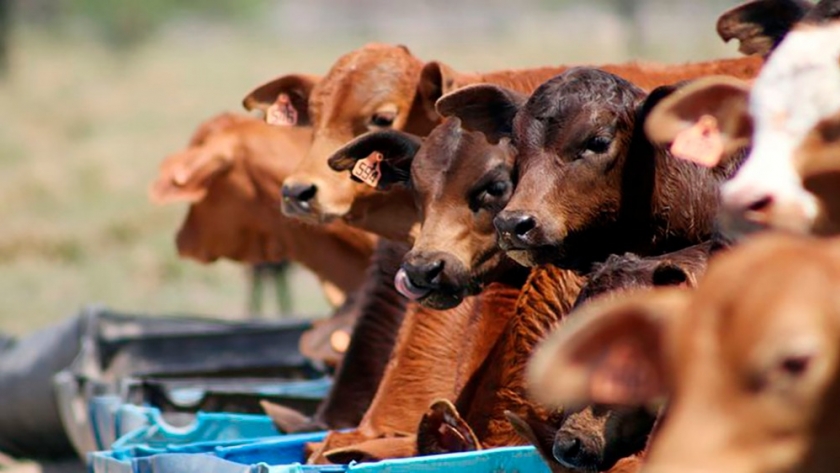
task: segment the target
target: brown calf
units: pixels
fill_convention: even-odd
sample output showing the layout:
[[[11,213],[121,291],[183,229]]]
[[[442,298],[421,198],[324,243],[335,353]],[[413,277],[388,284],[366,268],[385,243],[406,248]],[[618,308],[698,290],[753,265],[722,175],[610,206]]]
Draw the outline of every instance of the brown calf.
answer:
[[[840,328],[840,300],[835,289],[840,282],[840,247],[838,241],[781,235],[761,235],[714,259],[696,292],[658,289],[586,306],[539,349],[529,365],[529,379],[538,398],[549,403],[598,402],[626,405],[654,404],[669,395],[667,416],[654,437],[643,471],[652,473],[726,471],[757,473],[792,471],[807,473],[836,471],[840,444],[840,414],[834,402],[840,392],[840,356],[837,339]]]
[[[462,130],[458,118],[450,118],[434,129],[425,141],[403,132],[387,131],[368,133],[352,141],[329,158],[329,165],[336,170],[350,170],[360,160],[374,153],[381,154],[379,189],[387,191],[390,186],[410,185],[418,208],[423,218],[420,231],[397,276],[397,288],[407,297],[429,307],[443,309],[455,306],[466,296],[477,294],[490,282],[502,282],[518,288],[528,274],[497,249],[493,219],[509,198],[513,187],[509,177],[514,161],[514,150],[504,143],[492,145],[482,133]],[[413,208],[405,208],[404,212],[412,212]]]
[[[191,140],[197,144],[169,157],[161,164],[159,176],[150,190],[151,199],[158,203],[187,201],[192,205],[176,239],[179,254],[203,262],[210,262],[223,258],[252,263],[289,259],[297,261],[316,273],[318,277],[345,292],[358,288],[373,249],[375,238],[338,222],[325,227],[313,227],[288,218],[278,212],[280,184],[305,151],[311,138],[311,129],[298,127],[274,128],[252,118],[229,115],[223,115],[205,123]]]

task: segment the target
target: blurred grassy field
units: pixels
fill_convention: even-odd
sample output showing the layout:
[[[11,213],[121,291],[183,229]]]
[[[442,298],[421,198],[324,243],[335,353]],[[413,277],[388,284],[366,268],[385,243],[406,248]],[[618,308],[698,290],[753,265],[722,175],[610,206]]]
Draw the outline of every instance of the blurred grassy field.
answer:
[[[548,31],[545,24],[524,19],[502,33],[479,38],[462,37],[455,28],[405,40],[397,29],[338,38],[328,35],[282,39],[252,27],[180,23],[133,49],[112,50],[84,35],[54,35],[24,28],[14,31],[10,76],[0,84],[0,201],[0,331],[21,334],[73,313],[84,304],[98,302],[120,310],[165,314],[188,313],[242,318],[246,301],[243,269],[226,261],[206,266],[178,259],[172,242],[185,206],[158,208],[147,203],[146,190],[163,156],[182,147],[198,121],[223,110],[239,110],[239,100],[251,87],[278,74],[295,71],[324,73],[338,55],[374,39],[390,42],[405,41],[421,59],[440,59],[466,71],[553,63],[615,61],[628,59],[620,29],[610,18],[597,20],[598,40],[587,40],[589,18],[569,16],[566,23]],[[646,59],[691,59],[733,54],[734,47],[723,47],[713,34],[714,10],[702,18],[685,13],[682,23],[669,23],[658,37],[645,30]],[[298,271],[295,278],[296,307],[303,312],[320,313],[327,307],[310,278]],[[699,37],[685,32],[708,31]]]

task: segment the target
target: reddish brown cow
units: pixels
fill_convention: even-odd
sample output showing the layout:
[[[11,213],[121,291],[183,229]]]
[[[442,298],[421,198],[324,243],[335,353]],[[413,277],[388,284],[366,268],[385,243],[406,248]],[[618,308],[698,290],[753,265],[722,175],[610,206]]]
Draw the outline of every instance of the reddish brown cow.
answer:
[[[840,412],[834,403],[840,390],[840,356],[837,339],[840,328],[840,300],[835,289],[840,281],[840,248],[837,241],[778,235],[761,235],[716,258],[696,291],[664,290],[648,291],[585,306],[539,349],[528,367],[534,393],[548,403],[600,402],[624,405],[656,403],[669,394],[667,417],[654,437],[643,471],[651,473],[725,471],[760,473],[791,471],[811,473],[836,471],[840,444]]]
[[[298,127],[274,128],[253,118],[224,115],[207,122],[197,131],[192,141],[198,144],[169,157],[161,164],[160,173],[150,191],[150,198],[157,203],[186,201],[192,204],[176,239],[179,254],[203,262],[210,262],[223,258],[252,263],[290,259],[299,262],[317,274],[319,278],[346,293],[359,287],[375,241],[372,236],[338,222],[324,227],[310,226],[285,217],[278,212],[280,184],[305,151],[311,138],[311,129]]]
[[[378,188],[387,193],[390,187],[410,184],[416,204],[423,217],[421,229],[412,249],[407,255],[397,279],[398,288],[404,295],[427,306],[441,309],[456,306],[465,296],[477,294],[490,282],[502,282],[515,287],[520,287],[528,274],[497,249],[493,218],[506,202],[513,190],[509,177],[514,158],[514,150],[505,143],[491,144],[483,133],[464,131],[455,117],[437,127],[424,142],[410,134],[394,131],[369,133],[354,140],[330,158],[330,166],[337,170],[351,170],[356,162],[374,153],[382,154],[381,175]],[[405,208],[403,212],[412,212],[414,208]]]

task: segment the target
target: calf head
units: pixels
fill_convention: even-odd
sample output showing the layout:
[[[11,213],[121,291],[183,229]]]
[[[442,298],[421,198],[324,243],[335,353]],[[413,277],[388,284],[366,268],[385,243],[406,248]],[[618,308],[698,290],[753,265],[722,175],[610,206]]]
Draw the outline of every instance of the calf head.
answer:
[[[583,256],[578,252],[569,252],[564,244],[577,239],[590,242],[600,238],[608,222],[615,220],[621,206],[622,173],[632,140],[634,116],[637,106],[643,101],[644,92],[616,76],[593,69],[575,69],[556,77],[538,88],[516,115],[513,124],[514,142],[518,149],[516,190],[505,208],[495,219],[500,245],[513,258],[523,264],[534,265]]]
[[[402,215],[396,210],[411,205],[411,193],[398,187],[384,193],[335,173],[327,166],[327,158],[352,139],[369,131],[388,130],[403,130],[419,135],[426,135],[438,121],[433,106],[435,98],[456,84],[452,70],[440,63],[424,64],[404,46],[370,44],[340,57],[324,78],[308,87],[288,87],[290,76],[282,77],[255,90],[245,100],[245,107],[268,106],[278,97],[293,96],[295,91],[306,92],[307,105],[296,112],[313,123],[314,135],[311,148],[295,172],[286,179],[283,188],[283,210],[287,215],[322,222],[341,218],[356,226],[393,239],[407,239],[416,220],[414,214]]]
[[[742,168],[721,187],[722,217],[728,231],[736,235],[769,227],[801,232],[829,233],[819,197],[804,188],[800,170],[802,157],[812,153],[814,140],[809,140],[823,121],[829,120],[840,111],[840,93],[835,86],[840,79],[840,23],[836,19],[839,1],[823,1],[813,8],[793,31],[788,34],[771,56],[752,86],[729,79],[715,78],[699,81],[660,104],[646,125],[649,134],[655,142],[672,142],[676,149],[680,142],[694,141],[705,143],[707,152],[674,154],[710,166],[728,159],[732,148],[751,144],[751,150]]]
[[[192,142],[197,144],[166,158],[160,167],[159,175],[150,191],[150,198],[157,203],[187,202],[191,204],[188,214],[178,233],[176,241],[180,255],[204,262],[211,262],[221,258],[253,263],[282,260],[286,254],[281,240],[275,236],[284,225],[294,225],[277,212],[277,200],[271,194],[278,192],[282,178],[289,173],[303,153],[311,135],[311,129],[304,128],[273,129],[254,119],[213,120],[204,124],[194,136]],[[257,145],[264,133],[269,133],[274,144],[268,149],[285,155],[276,156]]]
[[[494,144],[482,133],[463,130],[459,118],[450,118],[434,129],[424,141],[405,133],[394,131],[368,133],[358,138],[330,157],[330,166],[337,171],[350,170],[373,153],[378,153],[381,158],[378,188],[387,190],[388,185],[401,185],[411,190],[420,215],[421,229],[412,249],[405,257],[394,283],[399,291],[411,299],[433,308],[444,309],[458,305],[465,296],[479,293],[485,282],[491,281],[506,268],[502,252],[497,248],[493,218],[504,205],[512,192],[510,176],[515,154],[506,138]]]
[[[697,290],[657,289],[594,302],[584,307],[539,348],[527,368],[534,394],[549,404],[593,401],[621,405],[650,405],[669,395],[667,415],[657,431],[643,471],[656,472],[735,471],[749,473],[835,471],[840,437],[840,412],[833,401],[840,393],[840,300],[835,289],[840,279],[840,248],[837,241],[767,234],[753,239],[715,259]]]
[[[518,434],[536,447],[538,451],[553,471],[565,473],[571,471],[597,472],[611,470],[617,463],[642,451],[645,447],[648,435],[655,421],[655,417],[646,408],[598,405],[571,409],[559,409],[547,417],[529,413],[522,417],[507,411],[506,416]]]

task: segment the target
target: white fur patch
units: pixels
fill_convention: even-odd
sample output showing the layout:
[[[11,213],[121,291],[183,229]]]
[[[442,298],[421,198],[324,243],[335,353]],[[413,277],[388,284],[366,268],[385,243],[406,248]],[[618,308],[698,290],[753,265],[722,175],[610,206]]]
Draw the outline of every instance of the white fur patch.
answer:
[[[807,26],[790,32],[770,57],[755,81],[750,96],[749,109],[754,121],[753,149],[745,163],[732,180],[724,184],[722,191],[723,203],[731,209],[771,195],[775,200],[798,204],[806,215],[815,217],[817,212],[816,199],[803,189],[794,165],[794,155],[808,133],[822,120],[840,111],[840,24],[835,24],[817,27]]]

